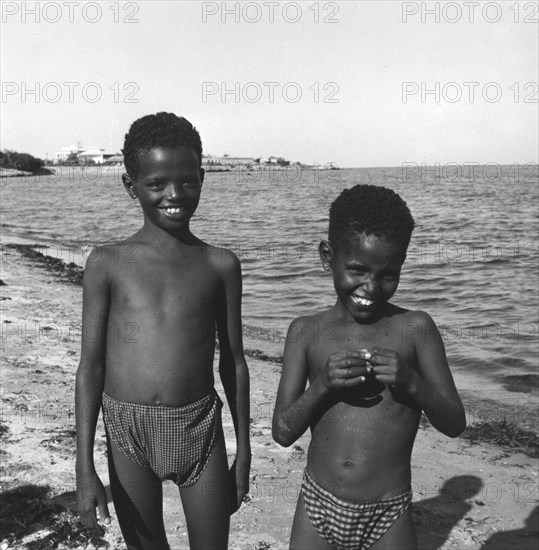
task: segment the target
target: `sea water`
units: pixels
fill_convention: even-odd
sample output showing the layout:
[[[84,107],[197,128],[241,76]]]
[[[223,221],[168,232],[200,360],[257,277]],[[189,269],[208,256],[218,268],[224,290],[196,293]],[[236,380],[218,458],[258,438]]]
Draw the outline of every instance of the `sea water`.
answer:
[[[452,372],[466,374],[468,386],[489,395],[511,377],[526,382],[527,400],[537,389],[539,306],[538,248],[539,238],[537,165],[490,166],[365,168],[321,171],[301,169],[207,173],[198,210],[192,221],[192,231],[207,242],[230,249],[241,259],[243,271],[243,315],[245,347],[281,355],[288,326],[295,317],[328,308],[336,301],[330,273],[323,270],[318,257],[318,243],[327,236],[329,206],[343,189],[362,182],[393,188],[406,201],[417,223],[394,301],[397,305],[429,312],[442,332]],[[1,214],[3,240],[30,242],[49,247],[48,253],[82,265],[93,246],[123,240],[141,227],[142,209],[124,192],[118,168],[60,168],[55,175],[2,179]]]

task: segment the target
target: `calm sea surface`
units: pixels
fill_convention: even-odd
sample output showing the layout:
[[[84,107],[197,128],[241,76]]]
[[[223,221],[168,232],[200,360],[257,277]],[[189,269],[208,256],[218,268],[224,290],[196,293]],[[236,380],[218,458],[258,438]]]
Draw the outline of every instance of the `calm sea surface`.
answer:
[[[325,171],[208,174],[198,212],[191,223],[193,231],[208,242],[230,248],[241,258],[244,275],[243,317],[245,326],[245,347],[280,354],[288,325],[297,316],[333,305],[335,299],[331,276],[322,269],[317,254],[318,242],[326,236],[329,206],[342,189],[361,182],[387,186],[399,193],[411,209],[416,226],[398,290],[392,301],[398,305],[430,312],[443,333],[451,366],[455,374],[465,371],[479,381],[499,383],[505,375],[536,375],[539,362],[538,193],[537,166],[474,167],[473,174],[465,167],[442,170],[411,168],[372,168]],[[2,233],[9,240],[29,241],[51,246],[50,255],[60,250],[82,264],[90,246],[122,240],[140,228],[142,219],[140,207],[125,194],[117,169],[80,171],[65,169],[59,177],[15,178],[2,181]]]

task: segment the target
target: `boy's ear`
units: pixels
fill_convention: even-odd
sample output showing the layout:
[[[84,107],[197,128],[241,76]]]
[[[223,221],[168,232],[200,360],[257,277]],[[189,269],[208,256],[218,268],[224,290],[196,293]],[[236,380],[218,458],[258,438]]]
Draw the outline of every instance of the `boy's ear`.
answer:
[[[132,199],[136,199],[137,197],[136,193],[134,189],[133,182],[130,176],[126,173],[125,173],[123,174],[122,175],[122,180],[125,188],[127,192]]]
[[[333,251],[331,246],[329,242],[325,240],[320,242],[319,249],[319,253],[323,268],[327,271],[331,270],[331,265],[333,257]]]
[[[201,183],[205,182],[204,181],[205,174],[205,170],[202,168],[200,168],[199,171]]]

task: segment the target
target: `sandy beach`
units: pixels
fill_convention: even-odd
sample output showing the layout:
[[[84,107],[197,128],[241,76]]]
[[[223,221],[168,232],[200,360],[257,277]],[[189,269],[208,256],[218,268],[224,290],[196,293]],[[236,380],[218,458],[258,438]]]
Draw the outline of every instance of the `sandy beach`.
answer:
[[[74,383],[80,348],[82,290],[75,269],[26,257],[13,247],[3,247],[1,276],[2,326],[2,380],[1,451],[2,500],[0,549],[95,548],[123,549],[121,535],[111,502],[112,522],[103,540],[91,539],[80,527],[76,519],[74,462],[75,458]],[[481,440],[479,436],[450,440],[423,422],[416,441],[413,457],[414,516],[421,549],[530,550],[538,548],[539,522],[538,459],[532,447],[523,447],[500,436],[498,443]],[[280,448],[271,438],[271,418],[280,369],[279,359],[261,360],[251,350],[248,359],[251,376],[251,431],[253,454],[250,499],[231,520],[230,548],[240,550],[288,549],[288,539],[309,440],[308,433],[289,449]],[[177,489],[170,483],[165,483],[165,511],[169,541],[173,549],[188,548],[186,529]],[[100,420],[96,438],[96,466],[103,482],[108,487],[104,429]],[[223,417],[229,454],[235,453],[232,420],[225,404]],[[467,433],[475,434],[473,422]],[[222,387],[218,384],[218,392],[224,398]],[[472,419],[480,422],[480,414]]]

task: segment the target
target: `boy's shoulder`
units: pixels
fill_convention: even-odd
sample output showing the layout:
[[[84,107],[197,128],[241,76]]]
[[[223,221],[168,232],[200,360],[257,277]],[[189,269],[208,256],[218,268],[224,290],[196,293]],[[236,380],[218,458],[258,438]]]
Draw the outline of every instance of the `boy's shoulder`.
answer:
[[[394,304],[388,303],[386,313],[382,319],[392,321],[399,325],[405,324],[406,325],[410,324],[417,325],[435,325],[435,324],[431,316],[426,312],[422,310],[414,310],[401,307]]]
[[[241,276],[241,264],[239,259],[234,252],[227,248],[215,246],[201,242],[203,251],[202,256],[208,266],[223,276],[227,277],[234,276]]]
[[[135,258],[139,255],[144,244],[138,240],[130,238],[123,241],[93,247],[86,261],[86,266],[93,265],[99,265],[100,267],[104,267],[109,264],[114,263],[125,262],[131,259],[135,262]]]
[[[386,318],[389,322],[389,331],[399,332],[402,341],[414,342],[418,344],[425,341],[425,339],[431,338],[437,340],[442,338],[436,324],[430,314],[422,310],[411,310],[392,305],[388,315]]]
[[[146,259],[151,260],[156,250],[145,240],[135,235],[123,241],[93,247],[86,261],[86,267],[96,267],[100,269],[109,269],[117,265],[129,263],[137,263]],[[230,250],[223,247],[217,247],[206,243],[195,237],[190,255],[191,261],[195,260],[222,275],[241,274],[241,265],[237,256]]]
[[[123,268],[133,266],[140,263],[143,259],[146,248],[151,248],[146,244],[135,236],[122,241],[93,247],[86,260],[84,268],[85,278],[89,278],[93,280],[108,280],[110,283],[114,278]]]
[[[392,304],[388,304],[389,308],[385,316],[382,318],[398,320],[400,322],[434,323],[432,317],[426,312],[422,310],[411,310]],[[332,307],[327,309],[300,316],[293,320],[291,325],[305,326],[310,324],[331,323],[335,322],[334,312]]]
[[[332,308],[318,311],[298,317],[291,322],[288,330],[287,341],[296,343],[301,342],[304,344],[319,341],[320,333],[332,328],[335,324],[331,312]]]
[[[332,320],[332,316],[331,314],[332,308],[321,310],[317,311],[304,315],[298,317],[292,321],[291,325],[305,326],[311,324],[318,324],[321,322],[326,322]]]
[[[412,310],[391,304],[387,304],[388,310],[382,319],[398,319],[399,322],[428,322],[429,320],[433,322],[429,314],[421,310]],[[292,323],[302,326],[304,325],[324,323],[334,323],[336,319],[334,309],[335,308],[331,307],[330,308],[304,315],[296,318]]]
[[[388,303],[388,310],[386,315],[380,319],[377,323],[383,322],[386,330],[393,330],[411,339],[424,338],[429,335],[437,334],[438,330],[434,321],[427,312],[420,310],[411,310]],[[322,334],[335,334],[339,329],[339,322],[335,316],[333,308],[323,310],[295,318],[290,325],[288,333],[288,339],[296,342],[300,340],[307,344],[310,340],[319,341]]]
[[[392,304],[387,304],[388,306],[386,317],[390,319],[394,318],[396,320],[400,323],[434,323],[431,316],[426,312],[422,310],[414,310],[408,309]]]

